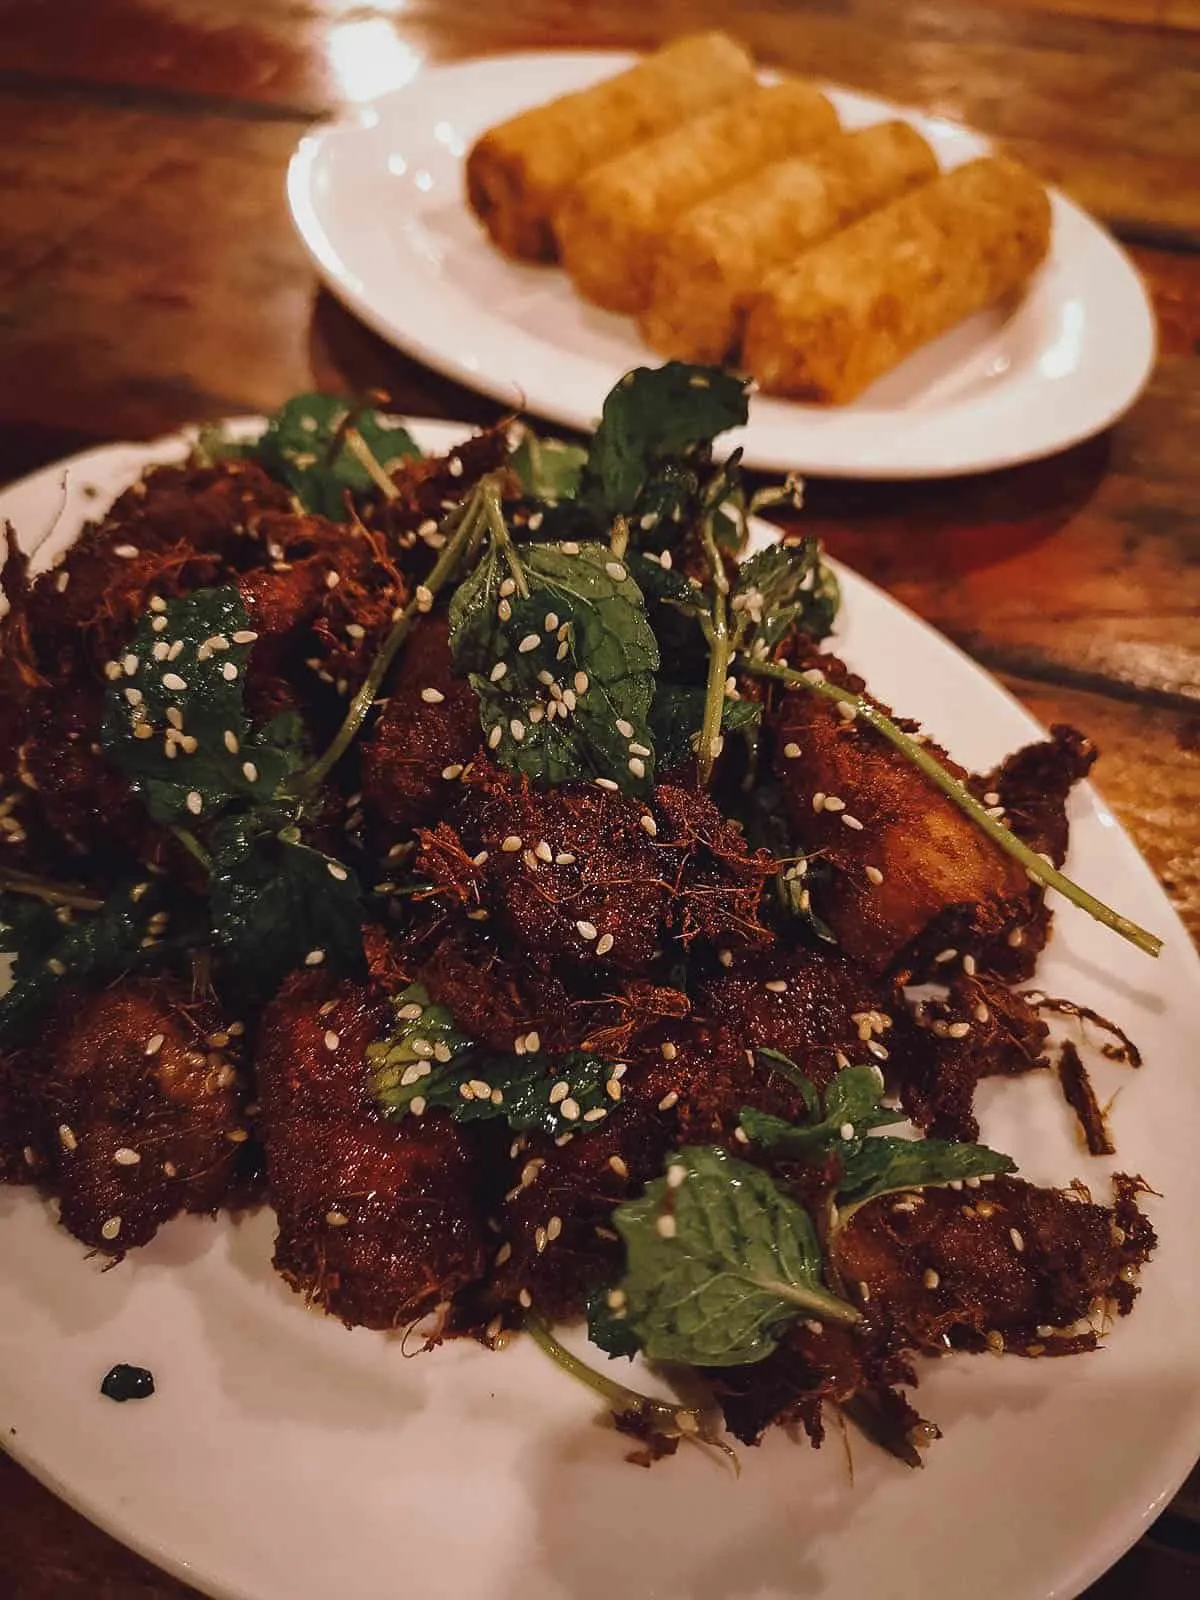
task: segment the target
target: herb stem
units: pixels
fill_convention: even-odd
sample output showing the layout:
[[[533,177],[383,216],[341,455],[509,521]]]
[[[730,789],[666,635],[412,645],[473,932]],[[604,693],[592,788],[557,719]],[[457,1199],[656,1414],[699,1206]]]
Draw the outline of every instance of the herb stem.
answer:
[[[484,496],[484,510],[488,528],[508,565],[520,597],[527,600],[530,592],[525,574],[503,515],[499,495],[492,487]]]
[[[351,702],[341,726],[324,753],[296,780],[293,791],[299,795],[311,794],[324,780],[349,747],[360,730],[372,706],[395,656],[423,609],[415,594],[398,616],[378,652],[362,684]],[[485,478],[478,483],[465,503],[449,515],[442,527],[449,525],[452,530],[423,586],[435,596],[456,573],[462,555],[474,539],[491,495],[495,495],[495,486]]]
[[[169,830],[177,840],[184,848],[199,863],[206,873],[210,871],[212,864],[211,857],[189,828],[178,825],[172,825]]]
[[[566,1348],[555,1336],[547,1323],[536,1312],[528,1311],[524,1315],[524,1327],[537,1346],[567,1374],[583,1384],[606,1402],[614,1413],[635,1415],[652,1424],[654,1431],[667,1437],[692,1438],[721,1450],[736,1462],[734,1452],[719,1436],[714,1422],[701,1411],[647,1396],[609,1377],[589,1365]]]
[[[857,715],[910,760],[944,794],[1008,855],[1021,864],[1032,879],[1061,893],[1068,900],[1151,956],[1159,956],[1163,946],[1162,939],[1120,914],[1072,881],[991,815],[963,783],[868,700],[821,677],[802,673],[773,662],[750,659],[745,660],[744,670],[751,675],[768,678],[817,693],[823,697],[853,707]]]
[[[39,899],[50,905],[92,911],[102,909],[104,902],[68,887],[24,874],[4,872],[0,874],[0,891],[23,895]]]
[[[702,537],[711,568],[714,587],[710,629],[706,629],[710,650],[704,709],[697,754],[699,779],[703,789],[710,781],[714,761],[720,749],[721,731],[725,700],[725,687],[731,656],[731,646],[728,627],[727,602],[729,583],[713,533],[711,516],[706,516],[702,525]]]
[[[348,425],[345,429],[344,440],[347,447],[363,467],[387,500],[394,501],[400,498],[400,492],[374,455],[361,434],[354,426]]]

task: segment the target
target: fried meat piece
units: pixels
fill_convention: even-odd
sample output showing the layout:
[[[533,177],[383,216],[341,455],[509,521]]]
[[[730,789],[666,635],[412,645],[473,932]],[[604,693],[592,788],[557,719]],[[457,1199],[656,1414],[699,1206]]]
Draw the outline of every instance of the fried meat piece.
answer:
[[[957,976],[944,999],[919,1001],[913,1012],[922,1033],[919,1044],[889,1065],[889,1077],[897,1082],[905,1109],[914,1122],[933,1136],[974,1142],[980,1131],[973,1109],[974,1092],[981,1078],[1003,1074],[1017,1076],[1049,1066],[1045,1050],[1049,1031],[1034,1006],[995,978]]]
[[[504,1304],[533,1305],[550,1321],[573,1318],[583,1312],[589,1292],[617,1275],[624,1255],[610,1221],[613,1207],[639,1193],[646,1182],[659,1174],[672,1137],[669,1120],[653,1111],[630,1106],[613,1113],[603,1124],[560,1145],[545,1135],[517,1140],[512,1147],[511,1182],[501,1212],[504,1239],[494,1260],[491,1288]]]
[[[791,1058],[818,1088],[823,1088],[843,1065],[865,1062],[888,1063],[888,1073],[903,1077],[916,1040],[908,1010],[899,991],[838,954],[815,950],[775,951],[764,958],[709,979],[697,993],[697,1012],[738,1037],[746,1047],[773,1049]]]
[[[460,803],[463,792],[460,778],[466,766],[480,753],[479,699],[467,680],[453,676],[445,618],[423,617],[409,637],[380,717],[362,750],[363,803],[372,816],[401,835],[436,822]]]
[[[46,1192],[59,1198],[63,1225],[85,1244],[115,1258],[151,1239],[161,1224],[180,1212],[215,1212],[233,1191],[247,1136],[240,1107],[244,1094],[233,1041],[210,1003],[194,1001],[177,981],[163,976],[154,980],[128,978],[98,993],[77,990],[63,995],[52,1020],[34,1044],[0,1060],[0,1102],[8,1175],[14,1173],[17,1146],[28,1175]]]
[[[832,704],[795,691],[779,698],[771,719],[775,747],[774,770],[783,790],[785,813],[797,848],[826,862],[832,870],[826,886],[813,885],[813,904],[849,956],[873,971],[919,972],[935,952],[952,943],[951,929],[966,946],[1004,933],[1024,906],[1029,888],[1025,874],[915,768],[862,721],[846,722]],[[965,776],[941,751],[936,753],[949,769]]]
[[[575,999],[555,975],[522,967],[504,959],[492,942],[454,933],[439,943],[432,955],[419,969],[419,978],[434,1001],[446,1007],[464,1033],[500,1052],[512,1052],[515,1040],[536,1031],[546,1054],[562,1053],[581,1044],[587,1035],[591,1008]]]
[[[480,1274],[483,1265],[482,1236],[474,1201],[469,1153],[455,1125],[441,1113],[389,1123],[370,1104],[365,1050],[391,1022],[392,1010],[382,993],[313,971],[291,977],[263,1015],[257,1064],[260,1106],[259,1131],[265,1147],[269,1196],[279,1223],[273,1264],[293,1288],[348,1324],[391,1329],[420,1317]]]
[[[1115,1179],[1116,1205],[1111,1208],[1091,1203],[1074,1190],[1042,1189],[1017,1178],[1001,1177],[972,1189],[933,1188],[882,1197],[858,1210],[839,1237],[835,1256],[844,1279],[857,1285],[873,1320],[892,1324],[914,1348],[1005,1349],[1030,1356],[1067,1354],[1096,1347],[1096,1334],[1077,1325],[1097,1306],[1112,1303],[1124,1315],[1136,1296],[1135,1274],[1156,1246],[1155,1232],[1135,1204],[1141,1180]]]
[[[454,826],[423,833],[418,868],[433,880],[441,900],[486,911],[489,930],[498,943],[537,969],[557,972],[564,980],[594,984],[616,973],[644,977],[672,935],[685,945],[714,939],[740,948],[769,942],[770,935],[757,919],[763,884],[774,868],[765,853],[749,853],[739,832],[726,823],[708,798],[664,784],[655,791],[653,810],[638,800],[588,784],[569,784],[543,791],[481,758],[467,780],[467,791]]]

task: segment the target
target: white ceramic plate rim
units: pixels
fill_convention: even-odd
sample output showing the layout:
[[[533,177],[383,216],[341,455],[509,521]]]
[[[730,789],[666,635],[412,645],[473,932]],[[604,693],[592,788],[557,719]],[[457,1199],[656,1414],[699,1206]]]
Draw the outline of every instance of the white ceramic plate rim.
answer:
[[[27,1192],[0,1191],[5,1212],[0,1236],[0,1370],[10,1375],[22,1369],[21,1389],[2,1394],[1,1424],[19,1416],[21,1425],[12,1439],[4,1427],[6,1448],[57,1493],[109,1531],[177,1575],[212,1594],[242,1600],[324,1600],[329,1586],[314,1588],[300,1565],[265,1578],[240,1546],[231,1556],[226,1547],[238,1532],[228,1521],[213,1529],[199,1512],[193,1517],[178,1509],[208,1488],[201,1451],[232,1472],[242,1493],[233,1501],[241,1522],[259,1517],[276,1537],[321,1516],[321,1503],[272,1505],[252,1456],[242,1459],[247,1442],[235,1437],[209,1438],[222,1424],[235,1433],[242,1410],[225,1402],[210,1380],[207,1345],[189,1332],[194,1303],[213,1282],[220,1288],[227,1267],[224,1254],[205,1276],[205,1262],[174,1264],[172,1253],[208,1225],[197,1223],[174,1224],[144,1253],[150,1285],[135,1284],[134,1298],[143,1300],[134,1320],[114,1318],[120,1340],[102,1339],[85,1322],[51,1344],[43,1338],[36,1305],[13,1281],[23,1270],[22,1247],[45,1252],[55,1272],[46,1281],[89,1297],[119,1275],[88,1275],[76,1247],[45,1220],[42,1206]],[[1099,843],[1125,910],[1154,924],[1170,943],[1161,969],[1141,965],[1121,947],[1096,942],[1092,928],[1067,913],[1061,918],[1054,945],[1065,944],[1069,964],[1080,955],[1079,975],[1085,978],[1092,949],[1102,952],[1104,992],[1112,992],[1110,1010],[1122,1021],[1126,996],[1137,992],[1122,985],[1132,971],[1135,985],[1145,981],[1155,1003],[1165,1007],[1173,1031],[1181,1025],[1188,1036],[1197,1033],[1200,962],[1155,880],[1094,791],[1087,787],[1076,796],[1072,808],[1077,853],[1093,855]],[[879,590],[842,568],[847,617],[847,656],[868,668],[862,652],[852,646],[856,613],[864,625],[860,639],[866,651],[890,627],[890,642],[875,647],[895,652],[895,675],[904,678],[907,661],[926,653],[926,662],[915,669],[941,707],[942,723],[933,722],[933,731],[950,739],[968,760],[983,760],[963,742],[1008,747],[1038,731],[1036,723],[975,664]],[[1200,1447],[1200,1392],[1194,1387],[1172,1411],[1170,1421],[1152,1450],[1131,1443],[1120,1465],[1127,1476],[1123,1491],[1110,1497],[1103,1520],[1052,1537],[1056,1554],[1052,1567],[999,1589],[987,1586],[982,1573],[974,1592],[988,1600],[1066,1600],[1099,1575],[1142,1531],[1187,1474]],[[1147,1303],[1118,1333],[1108,1359],[1122,1361],[1132,1352],[1131,1337],[1144,1343],[1159,1325],[1148,1320],[1174,1310],[1177,1335],[1168,1362],[1177,1351],[1194,1366],[1200,1352],[1196,1313],[1200,1308],[1200,1289],[1189,1236],[1182,1240],[1174,1220],[1183,1212],[1194,1218],[1200,1191],[1186,1144],[1190,1129],[1200,1125],[1200,1092],[1192,1077],[1172,1086],[1173,1125],[1163,1129],[1160,1167],[1171,1167],[1170,1208],[1159,1207],[1154,1219],[1163,1234],[1162,1256],[1170,1255],[1175,1270],[1165,1258],[1152,1265],[1147,1280]],[[187,448],[187,437],[175,436],[149,445],[119,445],[85,453],[46,469],[0,492],[0,513],[31,534],[25,548],[37,548],[36,566],[52,564],[76,535],[80,514],[94,514],[107,503],[107,495],[133,478],[148,463],[181,459]],[[185,1365],[147,1408],[113,1407],[80,1388],[84,1374],[98,1375],[111,1360],[132,1358],[129,1342],[136,1336],[153,1346],[155,1329],[147,1325],[146,1311],[161,1312],[167,1347],[179,1341]],[[282,1339],[276,1355],[283,1366],[296,1357],[291,1343],[317,1342],[345,1361],[349,1380],[362,1381],[364,1371],[378,1384],[394,1355],[378,1335],[348,1334],[325,1319],[305,1317],[296,1301],[288,1301],[281,1313]],[[560,1392],[557,1375],[541,1384],[548,1369],[533,1370],[519,1347],[502,1358],[480,1356],[481,1360],[506,1363],[510,1382],[537,1384],[537,1401],[559,1409],[581,1441],[589,1437],[583,1421],[592,1412],[588,1400]],[[770,1475],[764,1478],[759,1459],[749,1461],[746,1473],[764,1494],[782,1473],[819,1484],[826,1494],[837,1471],[836,1448],[820,1453],[781,1454],[772,1440]],[[1006,1518],[1017,1511],[1028,1529],[1039,1507],[1020,1501],[1021,1485],[1016,1486],[1017,1500],[993,1507],[992,1526],[983,1521],[971,1534],[971,1549],[995,1555],[1012,1540]],[[372,1553],[351,1542],[338,1556],[347,1586],[342,1592],[374,1598],[392,1592],[379,1584],[379,1571],[370,1565]],[[347,1448],[351,1458],[369,1442],[352,1431],[349,1445],[333,1423],[325,1429],[300,1429],[298,1450],[329,1454],[331,1466],[344,1468]],[[891,1505],[911,1479],[886,1480],[892,1464],[858,1458],[862,1489],[864,1496],[870,1484],[873,1510]],[[935,1372],[925,1370],[919,1396],[935,1414],[959,1384],[964,1363],[941,1363]],[[650,1513],[656,1494],[669,1504],[677,1480],[668,1475],[693,1470],[682,1460],[664,1466],[637,1486],[638,1503]],[[1055,1363],[1057,1387],[1050,1389],[1051,1400],[1104,1378],[1103,1367]],[[1016,1381],[1010,1393],[1001,1383],[999,1406],[1007,1399],[1018,1407],[1047,1363],[997,1363],[996,1372],[1012,1366]],[[928,1471],[921,1486],[932,1516],[945,1509],[944,1497],[954,1491],[952,1462],[947,1460],[947,1473]],[[454,424],[415,422],[412,430],[425,448],[444,448],[462,436],[464,429]],[[448,1425],[478,1427],[453,1456],[453,1471],[466,1471],[463,1461],[477,1439],[482,1450],[487,1439],[487,1424],[451,1414]],[[945,1587],[932,1571],[922,1576],[919,1592],[930,1600],[957,1600],[961,1592],[952,1570]],[[766,1586],[747,1587],[743,1592],[773,1599],[795,1593],[834,1594],[833,1589],[779,1587],[768,1580]],[[427,1571],[421,1579],[427,1593],[468,1600],[468,1587],[449,1586]],[[223,1252],[236,1246],[236,1229],[224,1220],[204,1237]],[[471,1371],[474,1354],[457,1345],[426,1360],[439,1363],[449,1359]],[[473,1568],[469,1596],[509,1593]],[[145,1509],[161,1474],[179,1485],[152,1512]],[[965,1433],[970,1424],[970,1406],[951,1426],[938,1451],[952,1451],[960,1429]],[[527,1588],[523,1569],[518,1587],[540,1600],[542,1595],[574,1593],[573,1589],[545,1589],[535,1564],[536,1589]],[[266,1236],[257,1238],[263,1256],[256,1269],[267,1295],[276,1287],[266,1266]],[[928,1530],[919,1522],[908,1530],[918,1559],[922,1548],[929,1557]],[[1166,1089],[1161,1078],[1142,1077],[1135,1090],[1159,1099]],[[1021,1425],[1029,1430],[1028,1447],[1051,1446],[1054,1440],[1036,1431],[1036,1417]],[[153,1443],[179,1438],[185,1447],[165,1462]],[[505,1367],[489,1368],[485,1386],[500,1390],[505,1385]],[[602,1483],[624,1493],[628,1480],[611,1476],[606,1455]],[[181,1376],[196,1385],[195,1397],[177,1395]],[[103,494],[89,503],[81,493],[89,482],[99,486]],[[149,1363],[170,1367],[170,1348],[163,1347]],[[1044,1155],[1037,1149],[1030,1157],[1032,1177],[1064,1176],[1032,1170]],[[897,697],[906,710],[919,710],[911,690]],[[250,1360],[254,1352],[248,1339],[236,1345],[239,1358]],[[1004,1087],[1004,1095],[1023,1094],[1027,1079]],[[936,684],[928,679],[929,665],[934,662],[943,680]],[[1040,1124],[1045,1114],[1043,1102],[1032,1112]],[[995,724],[985,735],[978,726],[980,719]],[[249,432],[257,424],[246,418],[238,427]],[[446,1559],[471,1562],[469,1551]],[[1094,1177],[1105,1168],[1092,1165],[1086,1169]],[[1114,1453],[1125,1446],[1119,1437],[1113,1440]],[[1173,1127],[1178,1129],[1178,1147],[1172,1148]],[[311,1486],[314,1497],[322,1487],[320,1478]],[[1057,1519],[1066,1513],[1065,1505],[1052,1513]],[[946,700],[946,683],[953,680],[954,688]],[[144,1423],[152,1444],[142,1442]],[[572,1458],[563,1472],[568,1473],[577,1465]],[[612,1452],[612,1441],[604,1439],[603,1449]],[[731,1518],[738,1502],[727,1502]],[[486,1520],[486,1506],[474,1510]],[[997,1380],[987,1379],[987,1393]],[[820,1464],[815,1480],[812,1462]],[[1187,1060],[1181,1051],[1176,1066]]]
[[[632,323],[584,308],[593,325],[609,328],[602,358],[557,339],[554,318],[538,333],[519,325],[445,276],[423,234],[414,241],[404,230],[414,219],[419,228],[428,202],[418,190],[392,182],[371,163],[380,133],[432,154],[462,187],[445,153],[502,115],[615,71],[637,58],[616,52],[539,52],[425,67],[411,84],[314,129],[302,139],[290,165],[286,189],[294,221],[320,277],[372,330],[441,372],[506,404],[589,431],[609,389],[627,368],[660,360],[640,343]],[[752,467],[872,478],[946,476],[997,468],[1056,452],[1106,428],[1130,406],[1150,377],[1156,349],[1155,323],[1143,286],[1127,257],[1096,223],[1062,194],[1051,190],[1056,234],[1050,260],[998,345],[1000,353],[1033,339],[1038,363],[965,394],[926,404],[882,406],[869,395],[847,407],[821,408],[758,395],[752,403],[749,426],[736,438]],[[825,86],[849,125],[900,115],[915,124],[950,164],[990,149],[987,139],[957,124],[838,86]],[[553,271],[508,262],[472,223],[455,246],[479,256],[477,278],[508,286],[516,298]],[[581,314],[566,280],[553,268],[555,317],[573,319]],[[345,197],[344,175],[358,155],[357,169],[370,168],[361,209]],[[1053,315],[1055,328],[1029,333],[1037,305],[1036,317]],[[426,124],[436,125],[439,149],[424,134]]]

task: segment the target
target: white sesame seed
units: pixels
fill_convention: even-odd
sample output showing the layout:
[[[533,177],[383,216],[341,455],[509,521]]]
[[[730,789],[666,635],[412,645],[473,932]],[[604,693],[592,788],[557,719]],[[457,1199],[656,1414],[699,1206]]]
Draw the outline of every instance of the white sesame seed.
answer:
[[[881,884],[884,880],[884,875],[878,867],[871,865],[867,865],[864,869],[865,874],[869,881],[877,885]]]
[[[68,1152],[73,1152],[77,1149],[78,1143],[77,1137],[69,1125],[64,1123],[59,1125],[58,1132],[59,1140],[63,1149]]]
[[[595,925],[589,921],[583,920],[576,920],[575,927],[581,938],[587,941],[591,941],[597,939],[597,929]]]
[[[854,1138],[855,1132],[853,1124],[849,1122],[844,1122],[839,1129],[839,1135],[845,1141],[849,1141]]]
[[[605,933],[599,939],[596,945],[596,954],[602,956],[608,953],[613,947],[615,941],[612,933]]]
[[[340,573],[331,570],[326,576],[325,581],[326,587],[330,589],[336,588],[340,582]]]
[[[675,1060],[678,1054],[676,1045],[669,1041],[665,1041],[660,1047],[660,1051],[664,1059],[669,1060]]]
[[[505,676],[508,670],[506,661],[497,661],[492,668],[489,675],[491,682],[500,682]]]
[[[423,702],[430,704],[438,704],[443,702],[445,698],[442,692],[434,687],[429,686],[422,688],[420,696]]]
[[[589,687],[590,681],[587,673],[583,671],[578,671],[574,674],[573,681],[573,689],[577,695],[583,695],[587,693]]]
[[[498,603],[497,608],[497,614],[501,621],[506,622],[510,621],[512,616],[512,608],[508,598],[501,598]]]
[[[522,1288],[518,1294],[518,1299],[519,1303],[523,1308],[527,1309],[531,1308],[533,1303],[530,1291],[526,1288]]]
[[[687,1176],[687,1170],[682,1164],[674,1163],[667,1168],[667,1178],[668,1188],[677,1189],[683,1184]]]
[[[195,791],[190,791],[186,798],[186,806],[189,812],[194,815],[199,815],[203,808],[203,799],[199,792]]]
[[[512,834],[505,837],[502,842],[501,847],[502,852],[507,853],[516,853],[522,851],[523,843],[521,836]]]
[[[503,736],[503,728],[500,723],[496,723],[490,731],[487,742],[490,749],[495,749],[499,744]]]
[[[823,792],[817,791],[812,797],[811,805],[814,812],[819,813],[823,810],[827,798]]]
[[[615,561],[610,561],[605,564],[605,570],[608,576],[617,582],[624,581],[627,576],[626,568],[620,563]]]
[[[556,660],[561,661],[565,660],[569,654],[569,646],[568,642],[564,641],[558,645],[556,652]]]
[[[441,770],[441,778],[447,781],[452,781],[458,779],[461,775],[463,771],[463,763],[451,763]]]
[[[610,792],[615,792],[619,790],[619,784],[613,780],[605,777],[601,777],[594,780],[596,786]]]
[[[102,1225],[100,1231],[102,1238],[109,1242],[115,1240],[120,1233],[122,1221],[121,1216],[114,1216],[107,1219]]]
[[[324,1045],[327,1050],[334,1051],[339,1047],[340,1042],[340,1038],[338,1034],[332,1030],[327,1030],[324,1035]]]
[[[674,1238],[677,1232],[676,1220],[673,1214],[667,1213],[661,1213],[656,1221],[656,1230],[660,1236],[667,1239]]]
[[[858,818],[847,812],[842,814],[841,820],[844,825],[854,831],[863,831],[864,825]]]
[[[308,951],[304,959],[306,966],[316,966],[321,964],[325,959],[325,950],[319,948]]]
[[[828,811],[836,813],[844,811],[845,807],[845,801],[836,795],[827,795],[824,800],[824,809]]]
[[[142,1159],[140,1153],[128,1147],[120,1147],[114,1152],[113,1159],[115,1164],[123,1166],[131,1166],[139,1164]]]
[[[1001,801],[1001,797],[998,792],[990,791],[983,795],[982,800],[985,807],[992,807],[1000,805]]]
[[[853,722],[857,716],[857,708],[853,705],[847,702],[837,702],[836,708],[839,715],[847,722]]]
[[[335,1227],[346,1226],[349,1220],[345,1213],[335,1209],[331,1209],[325,1213],[325,1220],[328,1225]]]
[[[247,645],[252,644],[258,640],[258,633],[251,630],[240,630],[232,634],[232,639],[235,644],[242,645]]]
[[[183,651],[184,645],[183,640],[176,640],[169,645],[167,657],[168,661],[175,661]]]
[[[1023,930],[1019,928],[1015,928],[1008,933],[1006,940],[1007,945],[1012,948],[1018,948],[1024,943],[1024,934]]]
[[[175,692],[183,691],[187,688],[187,684],[185,680],[176,673],[168,673],[163,676],[162,682],[163,687],[170,691]]]
[[[153,618],[151,625],[152,629],[157,633],[161,633],[168,625],[168,619],[164,616],[159,615]]]
[[[142,704],[143,700],[143,695],[141,691],[134,687],[126,687],[123,692],[125,698],[129,705],[134,706],[138,706]]]
[[[509,726],[509,730],[512,737],[518,743],[523,741],[526,731],[524,722],[519,719],[515,718],[510,720]]]
[[[795,742],[788,742],[784,747],[783,753],[786,759],[795,759],[801,756],[802,752],[800,747]]]
[[[546,632],[551,633],[555,632],[559,625],[559,619],[556,613],[552,612],[548,612],[545,616],[543,625]]]
[[[615,723],[616,728],[618,732],[623,738],[630,739],[633,737],[635,730],[633,725],[624,719],[618,718]]]
[[[646,769],[644,760],[636,756],[630,758],[628,762],[628,769],[634,776],[640,779],[645,777]]]
[[[966,954],[962,960],[962,967],[965,975],[972,976],[976,975],[977,965],[975,958],[970,954]]]
[[[650,813],[643,813],[639,820],[640,827],[652,838],[657,836],[657,827],[655,819]]]
[[[552,1242],[558,1238],[562,1232],[563,1225],[561,1217],[554,1215],[549,1218],[546,1225],[546,1234],[548,1241]]]
[[[541,637],[535,633],[530,633],[522,638],[517,647],[519,653],[528,653],[538,648],[541,642]]]
[[[122,676],[122,669],[120,663],[116,661],[110,661],[105,664],[104,670],[106,678],[110,681],[114,681],[118,679]]]
[[[660,1111],[668,1111],[676,1105],[679,1097],[677,1091],[669,1091],[658,1103],[657,1109]]]
[[[416,586],[414,596],[419,613],[426,614],[431,611],[434,603],[434,596],[432,591],[424,584]]]
[[[939,952],[934,958],[935,964],[944,964],[956,959],[958,955],[957,949],[953,947],[949,947]]]
[[[117,556],[126,559],[135,559],[139,554],[138,547],[126,543],[114,547],[113,553]]]
[[[562,1101],[559,1109],[562,1117],[568,1121],[576,1121],[580,1115],[580,1108],[577,1101],[569,1096]]]
[[[1024,1251],[1025,1245],[1023,1237],[1019,1231],[1015,1228],[1010,1228],[1009,1235],[1012,1244],[1015,1250],[1019,1253]]]
[[[733,952],[727,948],[723,948],[718,951],[718,961],[724,967],[728,968],[732,966],[733,960]]]
[[[618,1155],[609,1156],[608,1163],[611,1170],[619,1177],[623,1179],[627,1179],[629,1175],[629,1170],[625,1161]]]
[[[923,1283],[926,1288],[932,1290],[937,1288],[940,1283],[940,1276],[936,1270],[929,1268],[923,1273]]]
[[[409,1106],[410,1111],[417,1116],[423,1115],[426,1109],[427,1102],[425,1098],[421,1096],[417,1096],[412,1099]]]
[[[774,993],[786,993],[788,986],[786,980],[775,979],[766,981],[764,986],[767,991]]]

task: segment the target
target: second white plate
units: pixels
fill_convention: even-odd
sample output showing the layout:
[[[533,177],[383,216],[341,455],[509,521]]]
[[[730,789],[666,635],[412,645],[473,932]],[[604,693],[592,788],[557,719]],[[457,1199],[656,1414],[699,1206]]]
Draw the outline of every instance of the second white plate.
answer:
[[[424,69],[411,84],[304,136],[288,170],[288,194],[294,221],[325,283],[381,336],[441,371],[506,403],[574,427],[592,428],[608,390],[627,369],[659,360],[643,345],[631,320],[593,308],[579,297],[561,269],[513,263],[492,246],[464,201],[464,153],[479,132],[516,112],[616,72],[636,58],[611,52],[510,55]],[[1056,192],[1052,254],[1016,309],[979,314],[912,357],[851,406],[826,408],[757,396],[740,442],[752,467],[868,478],[945,476],[1001,467],[1052,453],[1104,429],[1129,407],[1149,377],[1155,354],[1155,323],[1140,280],[1126,256],[1093,220]],[[987,140],[964,128],[852,91],[828,88],[844,125],[853,128],[899,115],[920,130],[946,168],[987,152]]]

